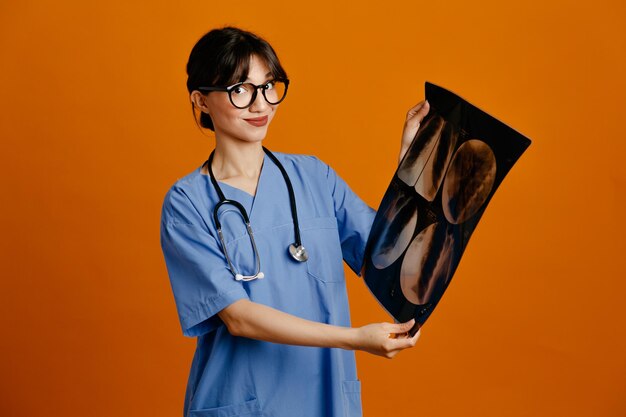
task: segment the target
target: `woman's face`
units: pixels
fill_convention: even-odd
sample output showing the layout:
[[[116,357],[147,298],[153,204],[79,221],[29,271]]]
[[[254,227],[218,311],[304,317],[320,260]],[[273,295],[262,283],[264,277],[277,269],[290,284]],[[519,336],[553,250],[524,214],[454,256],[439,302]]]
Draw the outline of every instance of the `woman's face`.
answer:
[[[261,90],[258,90],[255,100],[249,108],[239,109],[232,105],[226,92],[208,92],[205,103],[213,123],[217,140],[226,140],[250,142],[260,142],[265,138],[270,123],[278,106],[269,104],[264,98]],[[248,78],[244,82],[250,82],[256,85],[262,85],[273,78],[266,64],[254,54],[250,59]]]

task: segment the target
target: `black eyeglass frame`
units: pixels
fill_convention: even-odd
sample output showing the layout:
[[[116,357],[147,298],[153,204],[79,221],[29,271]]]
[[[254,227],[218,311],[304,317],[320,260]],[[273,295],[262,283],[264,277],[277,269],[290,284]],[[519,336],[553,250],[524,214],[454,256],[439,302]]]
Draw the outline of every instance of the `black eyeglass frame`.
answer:
[[[257,92],[260,87],[262,90],[262,94],[266,102],[273,105],[276,105],[282,102],[286,97],[289,85],[289,79],[283,78],[275,78],[260,85],[256,85],[248,82],[239,82],[230,86],[225,87],[221,86],[198,87],[197,89],[201,91],[207,91],[205,92],[216,91],[227,92],[231,103],[235,107],[239,109],[244,109],[250,107],[255,101],[257,96]],[[243,107],[237,106],[234,102],[232,96],[232,92],[235,88],[245,84],[248,84],[254,86],[254,90],[249,104]],[[283,82],[285,85],[285,90],[281,99],[274,103],[269,101],[265,93],[269,84],[274,82]]]

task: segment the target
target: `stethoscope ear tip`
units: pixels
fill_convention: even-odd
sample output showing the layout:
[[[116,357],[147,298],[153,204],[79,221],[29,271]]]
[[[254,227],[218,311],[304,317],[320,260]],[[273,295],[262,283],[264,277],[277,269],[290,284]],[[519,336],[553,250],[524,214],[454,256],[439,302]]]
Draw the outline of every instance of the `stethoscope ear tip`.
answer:
[[[265,276],[263,272],[259,272],[257,276],[258,279],[263,279]]]
[[[243,279],[243,275],[241,274],[236,274],[235,277],[236,281],[242,281]]]

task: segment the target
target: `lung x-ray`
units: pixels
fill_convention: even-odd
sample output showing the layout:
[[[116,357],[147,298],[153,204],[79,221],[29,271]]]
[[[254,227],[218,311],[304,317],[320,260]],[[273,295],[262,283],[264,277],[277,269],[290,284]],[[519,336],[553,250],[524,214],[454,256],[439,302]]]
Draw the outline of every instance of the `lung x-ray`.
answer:
[[[381,203],[370,234],[365,255],[364,278],[371,291],[387,311],[398,321],[403,322],[415,317],[416,323],[410,334],[415,333],[427,320],[448,286],[469,240],[492,196],[512,166],[530,144],[530,140],[454,94],[440,87],[426,82],[426,96],[431,108],[399,166]]]

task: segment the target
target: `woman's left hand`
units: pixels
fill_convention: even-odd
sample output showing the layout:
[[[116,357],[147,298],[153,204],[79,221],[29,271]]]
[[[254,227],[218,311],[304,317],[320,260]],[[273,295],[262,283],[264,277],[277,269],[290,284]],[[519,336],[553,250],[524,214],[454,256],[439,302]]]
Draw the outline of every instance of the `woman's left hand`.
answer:
[[[403,130],[401,145],[398,163],[400,163],[414,138],[421,123],[424,118],[429,112],[430,106],[427,100],[425,100],[412,107],[407,113],[406,119]]]

